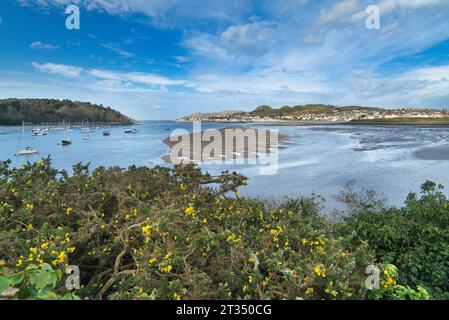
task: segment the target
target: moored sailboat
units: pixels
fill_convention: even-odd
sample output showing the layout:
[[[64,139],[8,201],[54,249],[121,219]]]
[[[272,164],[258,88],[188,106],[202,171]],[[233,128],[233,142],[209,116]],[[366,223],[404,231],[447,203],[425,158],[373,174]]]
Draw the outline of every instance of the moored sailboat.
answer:
[[[72,144],[72,142],[70,138],[67,138],[67,129],[65,125],[65,123],[63,120],[64,133],[64,137],[61,141],[60,143],[62,146],[66,146]]]
[[[28,156],[33,155],[39,153],[39,149],[32,147],[27,147],[24,149],[19,151],[14,155],[19,156]],[[25,123],[23,120],[22,125],[22,135],[25,131]],[[19,138],[19,143],[18,143],[20,146],[20,135]]]
[[[26,147],[25,149],[20,151],[16,153],[16,156],[26,156],[33,155],[39,153],[39,149],[38,149],[31,147]]]
[[[134,128],[131,129],[126,129],[124,132],[124,133],[129,134],[133,133],[137,133],[140,131]]]

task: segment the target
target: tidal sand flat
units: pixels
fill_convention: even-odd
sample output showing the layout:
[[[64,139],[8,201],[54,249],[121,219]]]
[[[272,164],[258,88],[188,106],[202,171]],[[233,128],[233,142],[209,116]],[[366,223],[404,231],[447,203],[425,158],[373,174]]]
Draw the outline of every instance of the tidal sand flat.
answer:
[[[274,153],[280,148],[282,148],[281,143],[288,141],[288,135],[279,133],[276,130],[241,127],[236,126],[217,129],[211,129],[195,133],[191,133],[177,136],[177,139],[166,138],[162,141],[170,147],[170,152],[161,158],[168,163],[173,163],[173,157],[187,161],[192,161],[200,159],[200,162],[223,161],[230,161],[238,159],[252,159],[257,158],[261,155]]]
[[[444,144],[444,145],[428,147],[421,148],[421,149],[414,152],[415,157],[416,157],[422,160],[449,160],[449,144]]]

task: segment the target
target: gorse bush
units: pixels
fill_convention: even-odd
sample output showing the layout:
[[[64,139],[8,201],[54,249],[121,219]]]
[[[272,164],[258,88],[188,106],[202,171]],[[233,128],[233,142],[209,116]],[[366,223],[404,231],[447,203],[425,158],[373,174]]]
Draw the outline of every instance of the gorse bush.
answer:
[[[419,198],[413,193],[408,196],[405,207],[400,209],[395,208],[375,209],[370,209],[365,206],[353,207],[353,212],[337,226],[338,234],[347,237],[350,241],[351,246],[360,243],[366,243],[375,251],[376,261],[384,263],[397,265],[400,282],[410,286],[423,286],[434,298],[449,299],[449,202],[442,192],[443,186],[427,181],[421,187],[422,196]]]
[[[160,167],[98,168],[90,173],[87,165],[75,165],[72,175],[52,169],[50,158],[28,165],[12,169],[8,160],[0,165],[0,297],[11,299],[19,298],[146,299],[415,299],[441,298],[447,296],[447,261],[448,200],[434,187],[426,191],[422,198],[410,195],[405,209],[385,209],[353,210],[343,221],[333,222],[320,214],[320,198],[313,197],[288,200],[279,205],[269,205],[263,201],[239,196],[238,188],[246,184],[246,178],[240,174],[224,172],[221,176],[209,176],[193,165],[177,166],[171,169]],[[65,287],[65,270],[68,265],[79,266],[81,287],[73,293]],[[380,269],[380,289],[372,291],[365,288],[366,266],[376,263]],[[30,273],[45,272],[40,292],[30,280]],[[416,232],[414,227],[426,223],[427,231]],[[413,233],[408,247],[403,244]]]

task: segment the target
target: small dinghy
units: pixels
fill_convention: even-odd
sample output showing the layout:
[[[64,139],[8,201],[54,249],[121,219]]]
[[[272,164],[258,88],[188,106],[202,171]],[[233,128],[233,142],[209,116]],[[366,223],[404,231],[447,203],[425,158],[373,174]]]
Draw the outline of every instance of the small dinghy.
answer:
[[[72,144],[72,143],[71,139],[66,138],[62,140],[61,139],[61,144],[62,146],[66,146]]]
[[[27,156],[39,153],[39,150],[35,148],[31,147],[27,147],[27,148],[18,152],[17,152],[16,156]]]

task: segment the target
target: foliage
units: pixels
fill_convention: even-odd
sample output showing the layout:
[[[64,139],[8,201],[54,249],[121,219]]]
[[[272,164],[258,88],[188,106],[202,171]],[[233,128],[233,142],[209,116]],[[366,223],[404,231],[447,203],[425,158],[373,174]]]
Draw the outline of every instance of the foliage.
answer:
[[[17,125],[22,124],[22,121],[34,123],[55,123],[64,121],[73,122],[79,122],[88,120],[93,122],[116,123],[130,123],[131,119],[123,115],[119,112],[108,107],[81,102],[75,102],[68,100],[36,99],[5,99],[0,101],[0,125]]]
[[[411,268],[410,263],[424,263],[419,251],[411,250],[409,259],[401,258],[405,253],[404,248],[388,241],[385,230],[380,228],[382,236],[360,226],[374,222],[364,209],[380,216],[384,209],[375,206],[356,211],[342,222],[335,223],[320,213],[321,199],[317,197],[290,199],[278,205],[271,205],[261,200],[239,197],[238,188],[246,183],[246,177],[225,171],[221,176],[211,176],[193,165],[176,166],[172,169],[160,167],[97,168],[90,174],[88,165],[76,164],[72,175],[52,169],[50,159],[43,159],[38,162],[13,169],[7,160],[0,165],[0,259],[3,265],[0,275],[8,287],[23,289],[33,285],[29,280],[11,281],[18,274],[41,271],[55,272],[58,282],[51,281],[51,299],[68,294],[60,275],[67,265],[77,265],[80,269],[82,287],[75,294],[86,299],[382,299],[422,299],[442,296],[446,288],[437,281],[426,277],[435,270],[421,270],[412,278],[405,272]],[[436,192],[429,198],[409,198],[410,217],[427,215],[420,218],[430,223],[428,217],[434,217],[434,223],[447,229],[447,202]],[[375,263],[376,258],[384,262],[382,284],[388,284],[376,293],[365,289],[365,266]],[[442,237],[444,230],[439,230],[441,235],[433,235],[437,252],[427,252],[437,266],[437,257],[444,259]],[[431,210],[439,203],[444,207],[435,210],[446,216],[438,218]],[[423,234],[419,241],[425,243],[430,235]],[[389,266],[386,262],[398,265],[397,273]],[[447,270],[440,270],[447,279]],[[390,209],[385,212],[407,211]]]
[[[61,270],[54,270],[49,264],[43,263],[38,266],[30,265],[24,270],[13,273],[0,265],[0,269],[2,276],[0,276],[0,299],[55,299],[70,300],[77,299],[76,295],[68,293],[62,296],[55,292],[56,287],[62,276]]]
[[[380,290],[373,290],[368,293],[368,299],[375,299],[406,300],[429,300],[430,296],[426,289],[418,285],[416,290],[408,286],[398,284],[398,270],[396,266],[391,264],[388,264],[383,266],[382,278],[380,284]]]
[[[336,228],[339,235],[346,235],[351,246],[361,243],[366,243],[376,253],[376,260],[382,263],[393,264],[398,267],[400,282],[408,286],[425,288],[436,299],[449,299],[449,201],[442,192],[443,186],[427,181],[422,185],[420,198],[412,193],[408,197],[404,208],[379,208],[379,201],[376,206],[369,207],[362,201],[355,201],[356,205],[349,216],[345,218]]]

